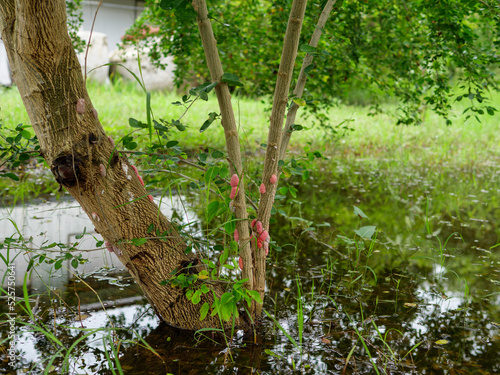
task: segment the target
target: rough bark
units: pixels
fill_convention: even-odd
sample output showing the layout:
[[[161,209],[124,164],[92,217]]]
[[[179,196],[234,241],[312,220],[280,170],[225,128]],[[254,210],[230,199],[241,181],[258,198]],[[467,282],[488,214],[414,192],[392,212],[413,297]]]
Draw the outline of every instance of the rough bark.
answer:
[[[80,67],[67,32],[65,0],[0,0],[0,33],[6,47],[14,78],[40,144],[41,152],[59,183],[66,188],[88,214],[96,229],[111,245],[115,253],[141,287],[157,314],[168,324],[180,328],[194,330],[205,327],[220,327],[217,317],[199,321],[199,310],[204,300],[196,306],[187,300],[182,289],[159,284],[171,276],[171,271],[186,269],[197,260],[184,255],[185,244],[175,228],[161,213],[156,205],[148,197],[147,193],[125,156],[119,155],[105,133],[98,119],[97,114],[86,90]],[[147,242],[136,247],[131,241],[138,238],[148,238]],[[150,224],[154,225],[158,233],[164,235],[147,234]]]

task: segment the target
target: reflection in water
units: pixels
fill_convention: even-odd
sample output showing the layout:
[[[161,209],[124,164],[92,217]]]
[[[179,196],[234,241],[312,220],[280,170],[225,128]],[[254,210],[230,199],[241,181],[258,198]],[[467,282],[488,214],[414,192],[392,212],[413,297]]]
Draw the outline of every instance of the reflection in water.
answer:
[[[103,329],[90,336],[74,349],[72,373],[109,373],[105,350],[110,350],[111,342],[120,349],[120,361],[125,373],[138,374],[162,373],[183,374],[294,374],[375,374],[374,363],[380,373],[401,374],[500,373],[500,282],[500,254],[494,246],[498,241],[498,186],[488,186],[488,179],[476,182],[484,188],[472,198],[468,197],[474,189],[466,184],[463,176],[449,177],[443,186],[429,180],[429,170],[384,177],[379,170],[364,171],[362,167],[343,166],[325,181],[315,180],[313,190],[299,187],[297,200],[277,200],[277,204],[287,216],[306,218],[317,227],[311,232],[310,223],[277,215],[271,238],[281,247],[272,249],[268,262],[267,291],[264,308],[280,325],[266,318],[249,337],[238,334],[229,346],[212,343],[212,333],[204,333],[197,342],[179,332],[157,324],[157,320],[126,273],[114,273],[101,267],[117,267],[107,252],[100,250],[90,254],[100,259],[85,266],[85,272],[93,275],[82,281],[61,273],[60,294],[51,293],[48,300],[40,301],[40,317],[48,324],[59,323],[58,336],[68,347],[83,335],[80,327]],[[75,223],[66,223],[56,218],[63,209],[58,205],[47,208],[57,216],[51,218],[29,208],[29,216],[34,220],[25,236],[33,236],[33,247],[42,246],[44,236],[54,236],[48,242],[66,242],[90,227],[90,222],[75,222],[86,219],[79,210],[69,215]],[[24,364],[18,369],[38,366],[37,361],[51,356],[54,345],[43,335],[25,333]],[[338,235],[355,240],[354,230],[364,225],[376,225],[379,230],[372,254],[368,252],[370,241],[352,242],[338,240]],[[56,233],[38,234],[45,231],[34,216],[55,222]],[[95,241],[89,233],[79,240],[79,250],[95,248]],[[362,221],[353,214],[353,205],[361,207],[370,219]],[[174,205],[176,215],[185,212],[182,207]],[[2,236],[10,236],[10,232],[2,225]],[[117,328],[116,334],[110,334],[109,327]],[[299,342],[301,321],[303,342]],[[289,337],[293,338],[300,348],[295,347]],[[193,215],[183,221],[197,220]],[[25,223],[20,215],[15,221]],[[302,294],[298,299],[298,283]]]
[[[17,229],[24,238],[26,247],[10,254],[13,264],[17,270],[26,271],[30,258],[43,250],[48,256],[54,259],[66,252],[69,246],[74,247],[73,255],[80,254],[89,261],[77,267],[79,274],[90,274],[102,268],[121,270],[125,268],[117,258],[103,247],[97,248],[96,242],[103,240],[95,231],[92,223],[80,206],[73,200],[62,200],[57,202],[49,201],[39,204],[33,204],[1,209],[0,214],[2,220],[0,226],[0,238],[18,237]],[[72,276],[71,258],[64,261],[62,266],[59,270],[55,270],[53,264],[43,264],[36,268],[37,274],[30,281],[30,286],[35,289],[44,288],[46,280],[51,279],[51,288],[63,288]],[[182,202],[182,197],[174,196],[170,199],[154,199],[166,216],[170,218],[175,210],[177,217],[184,224],[196,219],[195,214],[185,208]],[[22,286],[24,277],[24,272],[16,272],[16,286]],[[4,274],[6,265],[2,263],[0,267],[0,274]]]

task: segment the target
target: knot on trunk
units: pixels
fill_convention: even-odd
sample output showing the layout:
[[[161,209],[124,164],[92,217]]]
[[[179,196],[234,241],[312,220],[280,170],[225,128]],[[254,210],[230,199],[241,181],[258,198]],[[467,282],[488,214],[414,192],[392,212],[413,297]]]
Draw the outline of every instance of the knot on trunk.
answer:
[[[81,171],[83,167],[83,163],[80,158],[78,158],[76,154],[69,154],[60,156],[54,160],[51,166],[51,170],[55,177],[57,182],[67,187],[71,187],[75,185],[78,181],[83,182],[83,177]]]

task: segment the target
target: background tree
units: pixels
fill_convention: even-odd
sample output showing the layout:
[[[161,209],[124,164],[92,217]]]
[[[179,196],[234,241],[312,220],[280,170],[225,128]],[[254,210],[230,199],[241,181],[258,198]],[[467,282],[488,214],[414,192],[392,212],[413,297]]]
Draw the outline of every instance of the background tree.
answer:
[[[300,42],[302,54],[309,52],[314,54],[315,62],[307,71],[310,79],[303,95],[308,104],[304,109],[314,111],[339,101],[348,101],[351,93],[358,93],[351,100],[359,98],[379,109],[379,101],[396,98],[399,105],[398,124],[420,124],[422,105],[427,105],[451,123],[450,109],[453,102],[465,98],[471,99],[468,116],[476,116],[487,112],[491,114],[496,110],[484,102],[488,90],[497,88],[496,70],[499,62],[499,4],[494,1],[457,0],[409,2],[397,0],[381,1],[354,1],[336,1],[330,20],[324,28],[324,36],[313,51],[306,46],[326,1],[309,1]],[[290,1],[210,1],[210,18],[213,22],[214,33],[226,72],[237,72],[246,86],[240,89],[243,94],[255,97],[272,95],[279,64],[281,47]],[[177,66],[176,81],[179,86],[192,81],[201,83],[209,80],[192,10],[188,1],[148,0],[146,9],[129,33],[139,33],[149,25],[160,27],[159,34],[152,35],[146,43],[151,47],[150,56],[159,63],[161,56],[172,55]],[[295,70],[292,82],[296,82],[299,72]]]

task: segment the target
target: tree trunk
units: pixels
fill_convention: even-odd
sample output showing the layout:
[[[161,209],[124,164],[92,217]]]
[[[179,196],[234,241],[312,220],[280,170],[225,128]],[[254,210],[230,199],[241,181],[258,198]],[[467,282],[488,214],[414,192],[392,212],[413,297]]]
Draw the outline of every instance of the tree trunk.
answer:
[[[210,302],[206,294],[198,305],[193,305],[185,296],[183,289],[159,284],[162,280],[167,280],[176,269],[180,272],[197,272],[197,257],[184,255],[186,245],[174,226],[164,217],[147,193],[126,157],[117,152],[111,139],[106,136],[86,90],[79,63],[67,32],[65,0],[0,0],[0,33],[6,47],[15,82],[18,88],[40,144],[40,153],[46,160],[57,181],[77,200],[93,222],[97,232],[103,237],[140,286],[156,312],[167,324],[180,328],[194,330],[206,327],[220,327],[219,318],[209,316],[200,322],[199,309],[205,301]],[[140,244],[131,240],[145,238],[147,242]],[[154,225],[155,231],[148,233],[149,225]]]

